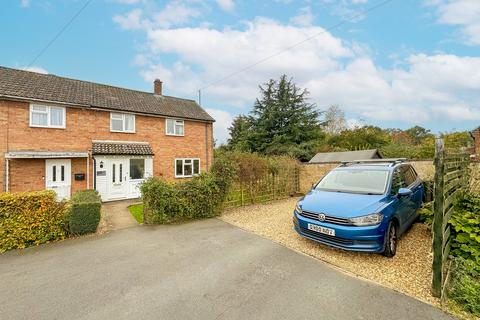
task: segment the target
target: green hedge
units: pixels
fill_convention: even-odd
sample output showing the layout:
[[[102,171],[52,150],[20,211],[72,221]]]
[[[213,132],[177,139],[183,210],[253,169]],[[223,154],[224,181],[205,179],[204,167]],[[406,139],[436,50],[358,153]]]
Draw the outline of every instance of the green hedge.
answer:
[[[54,191],[37,191],[33,192],[11,193],[0,193],[0,253],[8,250],[27,247],[57,240],[63,239],[67,236],[66,222],[66,218],[68,211],[68,207],[66,203],[56,201],[56,197]]]
[[[480,318],[480,274],[477,270],[477,267],[473,261],[462,259],[464,258],[456,258],[454,262],[453,278],[450,286],[448,295],[449,299],[454,301],[463,309]]]
[[[71,203],[71,209],[68,218],[69,229],[71,233],[77,235],[95,232],[99,224],[101,212],[101,199],[97,191],[93,190],[82,190],[77,192],[72,196]]]
[[[229,189],[235,173],[235,169],[232,162],[226,157],[218,156],[215,161],[210,171],[194,177],[189,180],[177,183],[169,182],[161,178],[151,178],[142,184],[141,189],[144,206],[144,223],[149,224],[157,224],[177,222],[192,219],[213,217],[219,214],[227,193]]]

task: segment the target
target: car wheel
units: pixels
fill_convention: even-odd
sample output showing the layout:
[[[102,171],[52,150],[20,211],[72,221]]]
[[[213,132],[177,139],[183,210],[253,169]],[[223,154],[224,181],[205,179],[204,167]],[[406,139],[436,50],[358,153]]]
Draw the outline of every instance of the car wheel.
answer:
[[[398,234],[397,229],[394,222],[390,221],[387,232],[385,240],[385,248],[383,254],[384,256],[389,257],[393,257],[396,253],[398,237]]]

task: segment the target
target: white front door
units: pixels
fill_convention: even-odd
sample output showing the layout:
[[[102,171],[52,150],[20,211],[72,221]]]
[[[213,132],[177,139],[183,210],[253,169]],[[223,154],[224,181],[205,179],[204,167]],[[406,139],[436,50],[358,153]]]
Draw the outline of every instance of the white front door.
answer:
[[[45,177],[46,185],[46,189],[53,190],[57,193],[57,198],[61,200],[70,198],[71,190],[71,159],[46,159],[46,172]]]
[[[127,197],[128,187],[127,183],[128,183],[126,171],[127,170],[126,165],[127,160],[123,159],[112,159],[110,162],[110,188],[109,193],[111,199],[118,199]]]

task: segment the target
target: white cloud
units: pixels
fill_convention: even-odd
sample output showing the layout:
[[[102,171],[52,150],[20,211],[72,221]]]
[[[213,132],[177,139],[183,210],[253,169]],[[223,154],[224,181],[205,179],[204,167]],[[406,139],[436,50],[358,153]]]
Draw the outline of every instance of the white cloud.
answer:
[[[307,88],[311,94],[311,100],[319,106],[338,105],[348,113],[362,119],[367,123],[371,121],[402,121],[408,125],[421,124],[429,121],[444,120],[461,121],[465,119],[480,121],[480,57],[464,57],[442,54],[432,55],[412,54],[405,59],[398,57],[398,64],[388,69],[381,68],[375,64],[371,50],[363,44],[347,42],[316,26],[304,26],[286,25],[267,18],[257,18],[236,28],[229,27],[219,30],[208,26],[171,28],[153,27],[146,30],[146,41],[136,61],[145,80],[150,82],[155,78],[163,79],[166,89],[175,95],[189,97],[202,87],[257,62],[263,58],[274,56],[246,71],[212,85],[202,91],[203,101],[207,100],[213,105],[220,105],[230,108],[237,107],[239,113],[247,113],[258,94],[258,85],[272,78],[278,78],[282,73],[290,76],[302,87]],[[232,114],[221,110],[213,109],[212,114],[218,121],[214,131],[219,142],[225,142]],[[279,55],[274,54],[314,34],[319,36]],[[174,61],[168,63],[161,58],[166,54]],[[350,125],[359,125],[352,120]]]
[[[45,69],[41,67],[36,66],[32,66],[30,67],[21,67],[20,69],[27,71],[35,72],[37,73],[48,74],[48,71]]]
[[[235,6],[235,2],[232,0],[216,0],[219,6],[224,10],[228,12],[230,12],[234,10]]]
[[[310,26],[313,24],[315,17],[311,10],[312,9],[308,6],[300,9],[298,14],[290,19],[291,23],[292,23],[298,26],[302,26],[307,27],[305,26]]]
[[[438,22],[444,24],[458,26],[460,27],[465,41],[469,44],[476,45],[480,45],[480,1],[476,0],[430,0],[425,2],[428,5],[437,7]]]
[[[230,127],[233,120],[233,116],[229,113],[225,111],[217,109],[211,109],[207,108],[206,110],[216,121],[213,126],[214,133],[214,137],[218,145],[226,142],[229,137],[229,133],[228,128]]]
[[[129,30],[140,29],[146,26],[144,21],[142,19],[142,10],[140,9],[135,9],[131,11],[124,15],[117,15],[113,17],[114,22],[116,22],[122,29]]]
[[[26,8],[30,6],[30,0],[21,0],[20,3],[21,7]]]

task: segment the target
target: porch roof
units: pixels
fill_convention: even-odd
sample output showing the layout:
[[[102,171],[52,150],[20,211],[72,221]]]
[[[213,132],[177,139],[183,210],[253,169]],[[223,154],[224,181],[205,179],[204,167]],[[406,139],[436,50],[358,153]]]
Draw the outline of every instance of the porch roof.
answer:
[[[38,158],[36,159],[58,158],[86,158],[89,156],[88,152],[74,152],[66,151],[68,152],[58,151],[14,151],[5,153],[5,159],[31,159]]]
[[[101,141],[97,140],[92,142],[92,154],[95,155],[154,155],[153,151],[150,146],[148,142],[142,142],[120,141]]]

